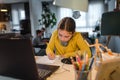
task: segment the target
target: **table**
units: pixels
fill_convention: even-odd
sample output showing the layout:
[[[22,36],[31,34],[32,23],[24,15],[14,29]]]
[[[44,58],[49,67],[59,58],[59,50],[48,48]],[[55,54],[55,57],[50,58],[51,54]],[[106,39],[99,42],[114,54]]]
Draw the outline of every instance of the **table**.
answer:
[[[34,49],[35,48],[45,49],[47,46],[47,44],[46,43],[41,43],[37,45],[33,45]]]
[[[55,60],[50,60],[46,57],[48,56],[42,56],[44,57],[38,56],[36,56],[35,59],[36,59],[36,63],[38,63],[42,64],[40,63],[45,64],[54,65],[58,65],[61,67],[59,69],[48,78],[46,79],[49,80],[70,80],[68,79],[72,80],[75,80],[75,77],[73,65],[67,64],[63,64],[61,61],[60,57],[58,55]],[[41,60],[43,61],[45,62],[41,62]]]
[[[43,64],[56,65],[61,67],[54,73],[49,77],[48,76],[47,80],[75,80],[75,73],[73,65],[69,64],[63,64],[61,61],[61,59],[58,55],[55,60],[49,60],[47,56],[35,56],[36,62],[37,64],[41,63],[39,64]],[[97,70],[93,67],[89,74],[90,78],[89,76],[90,79],[88,80],[95,80],[95,77],[97,73]]]
[[[58,55],[55,60],[49,60],[47,57],[47,56],[42,57],[38,56],[36,58],[35,56],[36,62],[36,63],[40,63],[54,65],[59,65],[60,67],[58,70],[49,77],[48,76],[47,80],[75,80],[75,74],[73,66],[74,65],[64,64],[61,62],[61,59]],[[94,68],[94,63],[93,66],[89,75],[91,79],[88,80],[99,80],[101,79],[96,79],[97,73],[98,73],[98,69],[97,71],[95,67]],[[104,54],[102,55],[104,60],[107,60],[116,59],[117,56],[119,58],[118,54],[114,54],[114,56],[108,55],[109,54]],[[43,61],[45,62],[40,62]]]

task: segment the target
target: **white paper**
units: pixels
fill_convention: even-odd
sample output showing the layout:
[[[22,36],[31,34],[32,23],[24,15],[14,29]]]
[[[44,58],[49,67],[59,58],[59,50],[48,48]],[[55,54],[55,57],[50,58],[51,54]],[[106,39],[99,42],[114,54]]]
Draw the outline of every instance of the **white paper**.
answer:
[[[51,60],[46,56],[41,56],[43,57],[36,58],[36,63],[45,64],[51,64],[55,62],[55,60]]]

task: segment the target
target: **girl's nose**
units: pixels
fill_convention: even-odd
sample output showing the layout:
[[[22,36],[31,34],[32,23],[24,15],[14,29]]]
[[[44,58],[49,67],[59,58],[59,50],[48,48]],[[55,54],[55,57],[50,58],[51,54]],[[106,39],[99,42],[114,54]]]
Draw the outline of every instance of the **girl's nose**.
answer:
[[[64,43],[65,39],[64,37],[63,37],[61,37],[61,41],[63,41]]]

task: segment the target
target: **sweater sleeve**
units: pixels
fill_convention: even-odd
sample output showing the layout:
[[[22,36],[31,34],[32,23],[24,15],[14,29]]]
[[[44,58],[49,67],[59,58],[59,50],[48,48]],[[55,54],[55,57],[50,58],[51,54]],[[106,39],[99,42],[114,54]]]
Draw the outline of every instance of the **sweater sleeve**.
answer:
[[[81,51],[86,51],[87,52],[89,57],[91,57],[91,51],[89,46],[84,39],[81,34],[77,36],[77,45]]]
[[[52,34],[52,35],[48,44],[47,43],[46,54],[50,54],[48,53],[53,54],[54,52],[54,46],[55,48],[54,43],[55,45],[54,39],[56,35],[54,35],[58,32],[54,31]]]

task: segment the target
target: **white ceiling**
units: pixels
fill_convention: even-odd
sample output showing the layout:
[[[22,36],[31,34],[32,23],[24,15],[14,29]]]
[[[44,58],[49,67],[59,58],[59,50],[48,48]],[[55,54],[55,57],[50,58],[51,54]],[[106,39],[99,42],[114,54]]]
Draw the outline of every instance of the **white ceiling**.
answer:
[[[0,0],[0,3],[15,3],[22,2],[26,2],[30,0]]]

